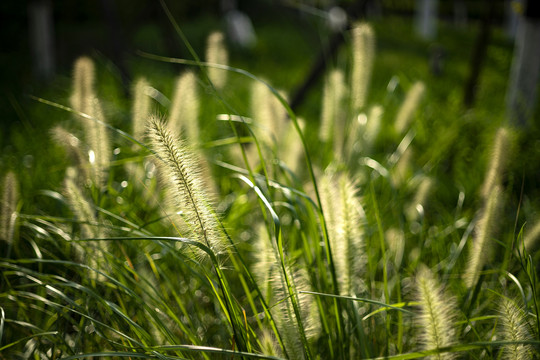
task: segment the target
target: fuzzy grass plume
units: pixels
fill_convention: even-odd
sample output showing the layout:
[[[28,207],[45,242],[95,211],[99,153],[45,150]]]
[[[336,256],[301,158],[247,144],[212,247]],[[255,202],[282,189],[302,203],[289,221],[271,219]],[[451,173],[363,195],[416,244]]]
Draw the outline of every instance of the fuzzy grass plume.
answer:
[[[412,86],[408,91],[404,100],[401,106],[398,111],[395,122],[395,129],[398,134],[403,134],[407,130],[410,125],[415,113],[418,108],[423,96],[425,92],[425,86],[423,82],[417,81]]]
[[[85,137],[84,138],[88,146],[88,154],[89,162],[92,167],[92,176],[95,186],[103,186],[107,178],[107,172],[110,162],[112,154],[108,130],[106,126],[94,120],[96,119],[102,122],[106,122],[101,104],[94,90],[95,74],[95,68],[91,59],[87,57],[81,57],[76,61],[74,66],[73,85],[72,95],[70,99],[73,109],[93,117],[94,119],[78,116],[83,128]]]
[[[329,215],[328,222],[329,233],[341,293],[345,295],[354,295],[362,291],[363,285],[361,276],[365,263],[364,243],[362,226],[365,222],[364,212],[359,200],[354,182],[350,180],[348,176],[344,174],[337,175],[325,174],[321,183],[321,191],[325,213]]]
[[[511,151],[510,131],[506,128],[502,127],[497,131],[493,145],[489,165],[487,172],[486,177],[482,186],[481,194],[484,199],[489,198],[490,194],[494,188],[494,187],[502,185],[503,173],[506,167]]]
[[[190,142],[194,143],[199,141],[199,122],[200,101],[198,93],[197,79],[196,75],[191,71],[183,73],[177,78],[168,118],[168,125],[171,132],[176,134],[183,133]]]
[[[538,248],[538,244],[540,237],[540,221],[533,225],[531,229],[525,232],[524,240],[524,245],[527,252],[532,253],[536,249]]]
[[[216,215],[210,205],[210,200],[208,192],[204,190],[203,181],[198,170],[198,165],[193,156],[183,141],[174,137],[161,120],[154,115],[150,120],[148,126],[148,131],[151,147],[161,161],[165,171],[165,175],[172,186],[175,201],[178,207],[183,213],[183,219],[188,226],[191,238],[206,246],[217,255],[224,252],[226,244],[223,233],[220,229]]]
[[[475,235],[473,239],[472,247],[470,248],[467,267],[463,276],[467,287],[471,288],[476,285],[481,272],[491,255],[490,247],[490,242],[492,237],[495,232],[499,211],[502,205],[502,190],[497,185],[491,192],[482,213],[475,230]]]
[[[530,334],[525,312],[512,300],[507,298],[503,298],[499,305],[500,328],[501,340],[518,342],[521,341],[532,340],[532,336]],[[524,360],[533,358],[533,348],[529,345],[516,343],[503,346],[503,354],[502,359],[509,360]]]
[[[271,306],[272,315],[275,321],[285,350],[277,352],[281,355],[285,354],[292,359],[304,359],[306,354],[303,339],[307,341],[314,338],[319,334],[320,328],[318,317],[315,311],[314,298],[307,294],[301,294],[300,291],[311,291],[306,271],[302,267],[290,265],[287,255],[285,258],[285,267],[282,266],[279,252],[276,245],[271,239],[265,227],[260,225],[257,240],[254,247],[255,253],[255,263],[253,269],[257,283],[267,301]],[[298,307],[299,313],[295,311],[292,296]],[[287,282],[292,287],[289,289]]]
[[[152,105],[151,97],[147,94],[150,86],[149,82],[144,78],[140,78],[134,83],[133,88],[132,117],[132,134],[134,138],[140,141],[144,135],[146,127],[146,122],[151,112],[151,103]]]
[[[19,192],[17,178],[14,172],[10,171],[4,177],[2,192],[0,220],[0,240],[5,240],[8,244],[12,244],[14,239],[15,226],[17,215],[17,205],[19,197]]]
[[[213,64],[228,65],[228,53],[225,44],[225,38],[222,32],[213,32],[207,37],[206,60],[207,62]],[[218,68],[208,67],[208,75],[216,89],[221,90],[224,88],[227,80],[227,71]]]
[[[418,323],[420,331],[419,338],[424,350],[428,350],[437,349],[451,345],[457,342],[454,324],[457,308],[454,298],[450,296],[439,283],[433,273],[426,266],[421,266],[416,276],[416,284],[417,298],[420,305],[420,311]],[[455,358],[455,354],[451,353],[442,353],[428,357],[431,359],[450,359]]]
[[[375,46],[375,36],[371,26],[365,23],[357,23],[352,30],[352,58],[351,83],[351,102],[353,112],[357,112],[365,106],[371,75],[374,60]]]
[[[333,69],[328,75],[325,82],[323,90],[321,117],[321,126],[319,136],[322,141],[327,141],[332,140],[337,143],[342,142],[344,135],[344,120],[343,101],[346,89],[345,84],[344,75],[342,71],[338,69]]]
[[[95,67],[93,61],[88,57],[84,56],[77,59],[74,64],[73,77],[73,83],[72,94],[70,98],[70,102],[73,109],[80,112],[86,113],[87,99],[95,97],[94,85],[95,81]]]
[[[281,103],[262,81],[256,81],[252,83],[251,94],[251,112],[254,123],[254,131],[256,136],[261,138],[263,142],[269,145],[280,140],[285,128],[287,116],[287,112]],[[285,98],[288,97],[280,91],[281,95]]]

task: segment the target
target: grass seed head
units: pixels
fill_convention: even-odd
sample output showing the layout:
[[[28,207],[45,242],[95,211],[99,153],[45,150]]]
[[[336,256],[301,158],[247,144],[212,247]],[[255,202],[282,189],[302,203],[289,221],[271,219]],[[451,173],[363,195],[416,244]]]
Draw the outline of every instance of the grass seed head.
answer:
[[[73,72],[73,79],[72,94],[70,100],[72,108],[77,111],[87,113],[85,106],[88,98],[91,98],[95,97],[94,89],[95,75],[95,67],[93,61],[88,57],[84,56],[79,58],[75,61]]]
[[[186,138],[192,143],[196,143],[200,141],[199,136],[200,132],[199,127],[199,121],[200,101],[196,74],[190,70],[182,74],[177,78],[171,104],[168,121],[168,125],[172,133],[177,134],[184,133]]]
[[[228,65],[228,52],[225,45],[225,38],[222,32],[214,32],[209,35],[207,40],[206,57],[206,62],[213,64]],[[225,86],[227,79],[227,72],[228,71],[212,67],[208,67],[208,75],[217,90],[222,90]]]
[[[395,122],[395,129],[398,134],[403,134],[409,127],[414,117],[416,111],[419,107],[421,101],[425,92],[425,86],[423,82],[417,81],[413,85],[408,91],[404,100],[401,106],[398,111]]]
[[[420,305],[420,314],[418,318],[419,332],[419,337],[424,350],[436,349],[452,345],[457,342],[454,324],[456,318],[457,308],[454,298],[447,293],[439,283],[434,274],[426,266],[421,266],[416,276],[416,282],[417,298]],[[451,353],[444,353],[430,356],[430,359],[450,359],[455,358],[455,354]]]
[[[500,127],[496,134],[491,153],[491,157],[489,162],[489,166],[487,172],[486,177],[482,186],[481,194],[484,199],[487,199],[490,195],[494,187],[502,185],[503,172],[505,171],[511,149],[511,136],[509,130],[504,127]]]
[[[352,30],[352,55],[351,86],[351,100],[353,113],[357,112],[364,107],[366,102],[373,64],[375,51],[375,36],[371,26],[366,23],[357,23]]]
[[[167,181],[173,192],[176,204],[183,214],[183,219],[186,223],[190,232],[190,238],[206,246],[216,255],[223,253],[225,249],[226,243],[224,236],[221,230],[215,213],[210,204],[211,200],[208,192],[204,188],[203,184],[194,155],[183,141],[175,137],[165,125],[162,120],[155,116],[149,120],[148,131],[151,147],[162,163]]]
[[[524,310],[518,306],[516,302],[507,298],[503,298],[499,305],[500,329],[502,340],[519,342],[533,339],[529,331],[529,327]],[[532,347],[528,345],[516,343],[503,346],[503,359],[514,360],[524,360],[533,358]]]
[[[495,186],[492,190],[483,210],[475,229],[475,233],[469,254],[467,267],[464,274],[465,283],[468,288],[475,286],[479,278],[481,271],[492,255],[490,243],[497,229],[498,215],[503,202],[502,191],[499,186]]]
[[[145,78],[140,78],[134,83],[133,88],[132,117],[132,127],[133,137],[138,140],[142,140],[146,127],[146,123],[151,112],[151,97],[147,95],[150,85]]]
[[[16,209],[17,211],[17,205],[19,198],[19,190],[17,178],[14,172],[10,171],[4,177],[2,192],[0,220],[0,240],[3,240],[10,244],[12,244],[14,240],[15,224],[17,216]]]

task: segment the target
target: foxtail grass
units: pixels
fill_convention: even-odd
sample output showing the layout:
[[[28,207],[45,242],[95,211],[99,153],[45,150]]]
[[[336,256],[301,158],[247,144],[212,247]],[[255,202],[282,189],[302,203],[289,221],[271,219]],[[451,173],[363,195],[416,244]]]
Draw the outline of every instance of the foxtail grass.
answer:
[[[503,177],[507,164],[511,155],[511,135],[509,129],[502,127],[498,129],[492,148],[486,176],[481,190],[481,194],[484,199],[488,198],[495,187],[502,185]]]
[[[228,65],[228,52],[226,48],[224,34],[220,32],[213,32],[207,37],[206,58],[206,62],[213,64]],[[208,76],[217,90],[221,90],[224,89],[227,79],[227,71],[218,68],[210,67],[208,70]]]
[[[328,226],[330,241],[335,254],[334,259],[336,266],[341,294],[348,295],[354,295],[363,291],[362,274],[365,266],[366,260],[362,227],[365,220],[364,211],[360,202],[354,182],[345,174],[335,175],[325,174],[321,182],[321,192],[324,208],[329,217]]]
[[[107,173],[112,154],[108,131],[105,125],[94,120],[96,119],[102,122],[106,122],[101,104],[94,89],[95,75],[95,68],[91,59],[87,57],[81,57],[76,61],[74,66],[73,85],[72,95],[70,99],[72,108],[77,111],[90,116],[94,119],[78,116],[84,131],[84,139],[88,146],[88,157],[92,170],[92,176],[94,184],[97,188],[103,187],[107,179]]]
[[[540,233],[540,222],[536,222],[530,229],[526,229],[524,239],[523,238],[525,249],[526,249],[528,253],[533,253],[539,247]]]
[[[171,183],[176,205],[183,213],[183,219],[188,226],[190,232],[189,237],[203,244],[210,249],[217,255],[224,253],[226,248],[226,240],[221,230],[215,213],[211,206],[211,200],[203,186],[204,181],[201,179],[197,163],[184,141],[174,136],[167,128],[163,121],[154,115],[148,123],[148,134],[152,148],[160,160]]]
[[[520,344],[520,341],[527,341],[533,339],[530,333],[529,326],[526,318],[527,314],[514,300],[504,297],[499,304],[499,316],[501,321],[500,328],[501,340],[516,342],[512,344],[504,345],[502,349],[503,359],[512,360],[520,360],[533,359],[533,349],[530,345]]]
[[[176,80],[174,91],[172,98],[167,124],[172,133],[178,134],[183,133],[188,140],[193,144],[199,142],[199,121],[200,103],[197,77],[193,71],[188,71],[181,74]]]
[[[398,134],[403,134],[410,126],[415,114],[418,109],[425,92],[425,84],[419,81],[414,83],[408,91],[404,100],[398,111],[395,121],[395,129]]]
[[[134,83],[132,91],[133,91],[132,112],[132,134],[134,138],[140,141],[143,139],[146,128],[146,123],[152,111],[151,107],[152,103],[152,98],[148,96],[150,85],[148,81],[144,78],[140,78]]]
[[[0,239],[6,241],[10,247],[13,245],[15,232],[15,228],[17,217],[17,206],[19,199],[19,187],[17,178],[14,172],[10,171],[4,176],[3,183],[2,192],[0,220]]]
[[[441,286],[433,273],[426,266],[421,266],[416,276],[416,287],[417,297],[420,308],[420,313],[418,318],[419,332],[419,338],[424,350],[440,349],[457,343],[456,329],[454,323],[457,316],[457,306],[453,297]],[[443,353],[429,356],[430,359],[451,359],[455,358],[455,354],[451,353]]]
[[[321,120],[321,125],[319,135],[320,139],[326,142],[331,140],[338,144],[334,147],[340,149],[339,143],[343,141],[344,135],[345,120],[344,116],[347,114],[343,111],[344,100],[346,88],[344,74],[340,69],[333,69],[328,75],[325,81],[322,97]]]
[[[352,112],[356,113],[365,106],[370,82],[375,53],[375,36],[371,26],[366,23],[357,23],[351,31],[352,49],[352,66],[350,82]]]
[[[503,196],[502,191],[498,186],[492,189],[476,226],[474,237],[472,241],[472,246],[470,246],[467,266],[463,275],[466,285],[469,289],[475,286],[479,279],[482,270],[492,256],[493,241],[493,237],[496,232],[499,213],[503,202]]]
[[[95,84],[95,66],[93,62],[89,57],[84,56],[77,59],[74,65],[73,74],[73,83],[72,94],[70,98],[71,107],[75,110],[80,112],[87,113],[88,99],[95,98],[96,94],[94,88]]]
[[[285,129],[287,117],[287,111],[276,97],[272,93],[265,84],[259,81],[252,82],[250,109],[254,123],[253,129],[255,134],[264,145],[271,146],[281,140],[281,137]],[[285,99],[287,95],[280,91],[281,94]]]

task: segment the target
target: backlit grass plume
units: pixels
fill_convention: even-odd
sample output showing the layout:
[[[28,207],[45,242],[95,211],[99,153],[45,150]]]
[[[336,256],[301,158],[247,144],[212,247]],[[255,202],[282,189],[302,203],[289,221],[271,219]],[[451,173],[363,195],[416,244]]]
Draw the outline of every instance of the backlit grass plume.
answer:
[[[526,312],[518,306],[515,301],[507,298],[503,298],[499,306],[500,328],[501,340],[519,342],[533,339],[529,331],[529,328],[526,319]],[[503,346],[503,354],[502,359],[513,360],[524,360],[533,358],[533,348],[529,345],[516,343]]]
[[[86,113],[87,99],[95,97],[94,87],[95,79],[95,67],[93,61],[88,57],[84,56],[79,58],[75,61],[73,73],[73,85],[72,94],[70,98],[71,107],[77,111]]]
[[[365,106],[370,81],[374,58],[375,48],[375,36],[371,26],[365,23],[359,23],[351,30],[352,44],[352,61],[351,80],[351,102],[353,112],[357,112]]]
[[[420,102],[421,101],[425,91],[425,86],[423,82],[417,80],[408,91],[404,100],[398,111],[395,122],[395,129],[398,134],[403,134],[409,127],[417,109],[418,109]]]
[[[134,138],[140,141],[144,135],[146,127],[146,122],[150,114],[152,101],[151,97],[147,94],[150,86],[148,82],[145,78],[140,78],[135,83],[133,87],[132,119],[132,134]]]
[[[499,211],[502,204],[502,192],[499,186],[495,186],[491,191],[488,198],[480,218],[475,229],[475,234],[469,251],[468,262],[465,272],[463,275],[467,287],[471,288],[476,285],[481,272],[491,255],[492,241],[492,237],[496,229]]]
[[[343,101],[346,89],[345,84],[344,75],[342,71],[338,69],[333,69],[328,75],[325,82],[323,90],[321,117],[321,126],[319,136],[322,141],[327,141],[332,140],[338,144],[343,142],[344,134],[344,115],[347,113],[343,111]]]
[[[213,64],[228,65],[228,53],[225,44],[225,39],[223,33],[219,32],[213,32],[207,37],[206,60],[207,62]],[[217,90],[223,90],[227,80],[227,71],[209,66],[208,71],[208,75]]]
[[[484,199],[487,199],[495,186],[502,185],[502,176],[511,152],[511,146],[510,133],[507,128],[501,127],[497,131],[493,145],[488,170],[482,187],[481,194]]]
[[[17,203],[19,199],[19,192],[17,178],[14,172],[9,171],[4,178],[2,192],[0,220],[0,240],[5,240],[8,244],[12,244],[14,239],[15,226],[17,215],[16,211],[17,209]]]
[[[420,305],[420,313],[418,317],[419,333],[419,338],[424,350],[429,350],[442,348],[456,343],[456,334],[454,326],[457,309],[454,298],[448,294],[440,284],[433,273],[426,266],[421,266],[416,276],[416,283],[417,299]],[[431,359],[450,359],[455,358],[455,353],[442,353],[428,357]]]
[[[285,265],[283,267],[276,244],[271,239],[266,228],[261,226],[258,232],[258,237],[254,247],[255,262],[253,266],[253,272],[258,285],[271,308],[272,315],[276,323],[285,351],[279,351],[280,355],[285,354],[291,359],[305,359],[305,342],[316,337],[320,330],[317,314],[312,310],[315,310],[314,298],[310,295],[298,293],[302,291],[311,291],[306,272],[302,268],[292,266],[289,262],[288,257],[284,258]],[[290,290],[287,281],[291,285]],[[297,307],[297,313],[293,300]]]
[[[183,141],[174,137],[170,131],[158,117],[151,116],[148,126],[148,131],[151,147],[161,161],[166,176],[172,187],[175,202],[183,214],[183,218],[190,231],[190,238],[201,243],[211,249],[216,255],[222,253],[225,248],[225,241],[224,236],[220,229],[215,213],[211,208],[209,194],[205,191],[196,160]]]
[[[524,239],[524,245],[527,252],[531,253],[536,249],[538,248],[538,244],[540,237],[540,221],[539,221],[530,228],[530,230],[526,228]]]
[[[263,82],[259,81],[252,82],[251,95],[251,112],[254,123],[254,130],[256,137],[268,145],[281,140],[281,136],[284,132],[287,118],[287,113],[284,107],[276,97]],[[286,99],[286,94],[280,94]]]
[[[94,65],[91,59],[87,57],[81,57],[76,61],[74,66],[73,85],[72,95],[70,99],[73,109],[93,117],[94,119],[78,116],[83,128],[84,134],[84,139],[88,146],[88,155],[89,161],[92,167],[93,180],[95,186],[104,186],[107,176],[107,172],[110,162],[112,154],[108,131],[105,125],[99,122],[106,122],[101,104],[95,93],[94,86],[95,70]]]
[[[200,101],[198,93],[197,78],[193,72],[189,71],[184,73],[177,77],[168,118],[168,125],[172,133],[183,133],[190,142],[199,142],[199,123],[198,125]]]
[[[365,221],[364,212],[359,200],[354,182],[345,174],[335,175],[325,174],[321,183],[321,190],[324,210],[328,217],[328,225],[330,241],[332,246],[334,259],[341,293],[345,295],[352,295],[357,294],[362,290],[363,284],[361,277],[364,267],[366,258],[364,253],[363,228]]]

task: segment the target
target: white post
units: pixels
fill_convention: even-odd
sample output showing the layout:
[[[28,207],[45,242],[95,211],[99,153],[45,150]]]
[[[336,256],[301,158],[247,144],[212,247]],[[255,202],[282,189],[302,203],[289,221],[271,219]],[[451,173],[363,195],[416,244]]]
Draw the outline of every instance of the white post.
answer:
[[[519,13],[523,11],[523,5],[524,7],[523,1],[519,0],[505,0],[505,31],[508,38],[514,40],[516,36],[520,15],[519,17]]]
[[[435,38],[437,34],[437,20],[438,4],[438,0],[416,0],[416,31],[422,38],[427,40],[431,40]]]
[[[55,61],[54,50],[53,25],[52,14],[52,4],[50,0],[40,0],[31,2],[28,6],[30,43],[33,59],[34,67],[34,71],[37,76],[46,79],[50,79],[54,73],[54,65]]]
[[[540,71],[540,19],[525,16],[520,18],[517,34],[506,100],[507,108],[507,115],[510,121],[516,125],[525,126],[532,115],[535,106],[537,89]]]

